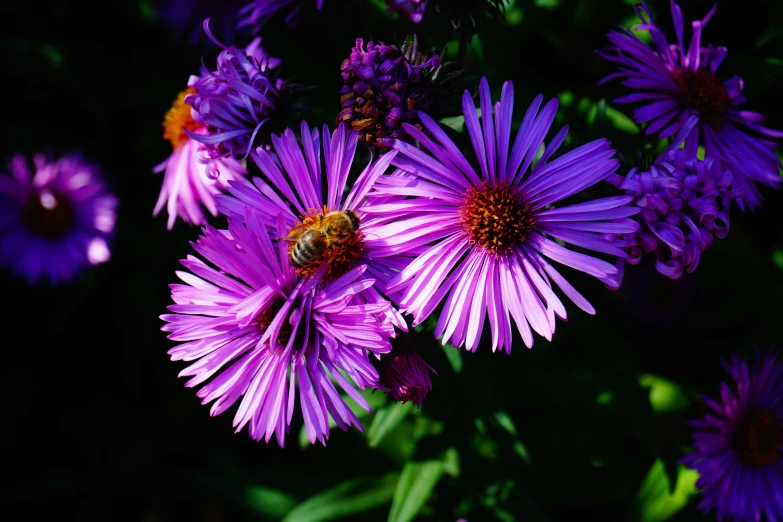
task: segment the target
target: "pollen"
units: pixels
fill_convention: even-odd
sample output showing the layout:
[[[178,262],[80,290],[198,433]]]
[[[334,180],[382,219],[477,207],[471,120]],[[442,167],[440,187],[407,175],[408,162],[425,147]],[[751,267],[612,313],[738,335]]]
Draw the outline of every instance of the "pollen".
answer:
[[[521,194],[514,188],[502,183],[492,186],[485,182],[483,186],[470,188],[464,196],[463,204],[459,210],[460,222],[471,241],[492,254],[498,255],[507,254],[514,246],[524,242],[535,225],[530,208],[522,199]]]
[[[185,103],[185,96],[196,93],[194,88],[189,88],[180,93],[165,116],[163,123],[164,132],[163,137],[171,143],[174,150],[178,149],[190,139],[184,130],[185,129],[193,131],[200,126],[193,119],[191,115],[191,106]]]
[[[683,68],[674,72],[674,79],[680,89],[685,106],[698,112],[699,116],[708,124],[717,130],[725,125],[726,117],[731,106],[731,100],[728,92],[724,84],[710,72],[701,72]]]
[[[752,467],[764,467],[780,460],[783,455],[783,424],[772,411],[764,409],[754,409],[747,413],[738,426],[734,436],[734,446],[741,461],[745,464]]]
[[[258,315],[256,319],[256,324],[261,335],[263,335],[277,316],[282,307],[285,302],[281,297],[273,301],[270,306]],[[285,321],[281,327],[277,337],[276,349],[285,347],[290,339],[292,328],[288,321]]]
[[[304,277],[310,277],[325,263],[329,264],[324,280],[331,281],[341,276],[353,267],[355,263],[365,250],[364,245],[365,235],[362,231],[357,231],[346,240],[338,243],[332,242],[318,258],[311,263],[296,270],[298,274]],[[302,216],[301,221],[296,224],[289,233],[289,237],[297,237],[310,228],[318,228],[320,220],[331,211],[325,206],[320,209],[310,209]],[[288,251],[290,256],[296,245],[296,241],[289,241],[289,247]]]

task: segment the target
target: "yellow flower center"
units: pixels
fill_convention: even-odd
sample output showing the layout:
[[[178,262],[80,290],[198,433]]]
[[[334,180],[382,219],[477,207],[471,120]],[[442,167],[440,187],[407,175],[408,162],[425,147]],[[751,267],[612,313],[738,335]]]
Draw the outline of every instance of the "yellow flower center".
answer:
[[[193,119],[191,115],[191,106],[185,103],[185,97],[190,94],[195,94],[195,89],[189,88],[180,93],[165,116],[163,123],[164,132],[163,135],[164,139],[170,141],[174,150],[185,144],[190,138],[186,133],[184,129],[193,131],[200,126]]]
[[[502,183],[492,186],[485,182],[481,187],[471,187],[464,196],[463,204],[459,210],[460,222],[471,241],[493,254],[506,254],[515,246],[525,241],[535,224],[530,207],[522,201],[519,193],[511,187]]]

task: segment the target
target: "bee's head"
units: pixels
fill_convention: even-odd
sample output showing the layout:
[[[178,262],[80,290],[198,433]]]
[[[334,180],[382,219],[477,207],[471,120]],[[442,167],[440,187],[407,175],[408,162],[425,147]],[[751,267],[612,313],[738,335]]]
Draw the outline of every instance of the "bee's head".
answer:
[[[358,230],[360,222],[360,220],[358,216],[354,211],[350,210],[345,210],[345,214],[349,219],[351,222],[352,226],[354,230]]]

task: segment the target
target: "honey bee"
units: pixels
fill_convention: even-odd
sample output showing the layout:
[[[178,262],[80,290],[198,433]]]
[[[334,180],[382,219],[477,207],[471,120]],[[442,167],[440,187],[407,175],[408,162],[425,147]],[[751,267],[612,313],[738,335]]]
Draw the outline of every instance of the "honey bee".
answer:
[[[287,240],[295,243],[291,253],[291,264],[298,268],[306,267],[316,261],[328,248],[345,242],[354,236],[359,226],[359,217],[351,210],[332,211],[318,217],[316,222],[311,225],[303,227],[293,231],[288,235]]]

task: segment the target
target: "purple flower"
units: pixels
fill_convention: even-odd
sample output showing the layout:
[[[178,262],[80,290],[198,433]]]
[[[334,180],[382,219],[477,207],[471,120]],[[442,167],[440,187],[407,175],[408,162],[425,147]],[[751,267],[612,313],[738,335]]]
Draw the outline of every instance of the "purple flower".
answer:
[[[317,128],[311,132],[306,123],[302,121],[301,130],[302,142],[300,146],[293,131],[289,128],[280,136],[272,136],[273,149],[281,163],[276,162],[271,154],[260,147],[251,156],[263,174],[264,180],[254,177],[252,185],[230,184],[230,195],[218,195],[218,208],[224,214],[241,218],[248,207],[257,210],[269,231],[277,228],[277,216],[282,215],[287,237],[314,224],[332,211],[352,211],[358,220],[358,226],[354,234],[346,241],[331,245],[313,262],[296,270],[299,274],[307,278],[322,273],[329,281],[358,266],[366,265],[366,277],[376,280],[380,286],[405,266],[405,259],[378,259],[373,249],[367,246],[370,239],[378,237],[377,227],[389,220],[383,216],[368,216],[364,210],[368,193],[373,187],[376,179],[385,172],[396,153],[392,152],[367,165],[348,192],[346,188],[358,141],[357,133],[349,131],[342,124],[330,135],[328,127],[323,127],[323,171],[322,167],[320,138]],[[358,298],[374,303],[387,302],[373,285]],[[385,319],[403,330],[407,329],[404,319],[394,310],[390,308],[385,314]],[[289,245],[289,252],[296,246],[292,241]],[[325,266],[326,273],[319,271]]]
[[[194,94],[196,89],[190,88],[180,93],[163,120],[164,138],[171,142],[173,150],[169,158],[152,170],[156,173],[165,172],[161,191],[153,212],[154,217],[166,206],[168,214],[167,228],[171,230],[178,216],[190,225],[202,225],[207,222],[201,206],[205,207],[214,217],[218,214],[214,195],[226,189],[228,181],[235,180],[240,181],[247,172],[242,163],[230,157],[215,159],[216,168],[223,174],[219,177],[208,176],[206,159],[209,155],[205,145],[190,138],[184,128],[196,134],[208,134],[207,126],[196,123],[192,118],[190,107],[184,101],[186,96]],[[200,79],[192,75],[189,85],[196,83]]]
[[[389,148],[395,139],[411,140],[401,126],[407,122],[421,129],[418,116],[419,111],[431,111],[439,96],[439,89],[448,87],[448,82],[462,71],[441,75],[444,65],[437,53],[430,56],[419,52],[416,36],[405,42],[400,48],[370,41],[365,51],[363,40],[359,38],[349,57],[342,63],[341,74],[345,84],[341,91],[341,110],[337,117],[338,122],[342,121],[360,132],[359,140],[381,148]]]
[[[378,355],[389,352],[392,327],[375,317],[388,311],[389,303],[353,304],[352,300],[373,286],[373,280],[362,277],[367,267],[359,265],[332,281],[319,286],[320,278],[300,278],[289,262],[288,244],[283,240],[272,243],[260,212],[248,207],[241,218],[229,218],[228,230],[218,230],[208,226],[193,248],[212,266],[191,255],[181,263],[190,271],[176,273],[186,284],[172,284],[172,314],[161,315],[169,339],[183,342],[169,351],[172,360],[196,361],[179,374],[191,377],[186,386],[203,385],[197,394],[204,404],[214,401],[210,411],[214,417],[239,402],[233,424],[238,432],[246,426],[252,439],[269,441],[273,434],[282,448],[293,416],[297,395],[309,441],[325,443],[329,433],[329,416],[342,430],[352,425],[362,429],[359,421],[340,395],[334,383],[358,405],[369,411],[369,404],[355,388],[378,387],[378,373],[368,359],[368,352]],[[279,238],[286,230],[280,215],[276,234]]]
[[[279,13],[286,12],[285,23],[290,26],[297,22],[299,11],[301,7],[302,0],[253,0],[239,10],[239,27],[252,26],[255,32],[259,31],[270,19]],[[319,11],[323,5],[323,0],[316,0],[316,6]]]
[[[621,77],[624,85],[639,92],[618,98],[616,102],[627,103],[645,102],[643,106],[634,109],[634,120],[648,123],[646,134],[658,133],[661,138],[671,137],[681,129],[691,115],[698,115],[698,126],[687,138],[687,143],[704,144],[706,156],[714,158],[732,171],[734,189],[747,189],[737,201],[741,209],[760,206],[761,196],[756,182],[777,187],[781,180],[778,171],[781,164],[774,151],[776,144],[767,138],[783,138],[783,133],[763,127],[763,114],[737,109],[744,101],[742,80],[737,76],[724,81],[717,77],[716,73],[727,52],[725,47],[702,46],[701,42],[702,30],[714,14],[716,6],[712,8],[702,20],[692,22],[693,36],[686,48],[683,33],[684,23],[680,7],[672,0],[671,7],[677,43],[669,44],[660,28],[653,23],[650,8],[642,3],[634,7],[641,23],[637,29],[648,30],[653,41],[651,48],[644,44],[628,29],[609,32],[610,48],[598,55],[621,66],[620,71],[607,76],[602,82]]]
[[[390,10],[394,11],[407,18],[414,23],[418,24],[422,20],[427,4],[427,0],[388,0],[389,8]]]
[[[419,115],[425,129],[433,135],[432,139],[408,123],[404,127],[426,151],[398,140],[393,147],[399,152],[393,163],[409,175],[384,176],[376,182],[377,195],[407,197],[364,208],[371,215],[382,216],[388,223],[376,229],[377,238],[366,242],[380,256],[413,260],[387,284],[386,291],[419,325],[446,299],[434,333],[444,341],[475,351],[488,315],[493,349],[512,350],[511,316],[528,348],[534,343],[531,328],[550,341],[555,328],[555,315],[566,319],[566,310],[552,288],[552,281],[581,309],[593,315],[594,309],[551,264],[549,259],[602,279],[618,271],[607,262],[565,248],[557,240],[613,256],[625,257],[623,240],[605,240],[605,233],[623,234],[635,232],[639,225],[629,218],[640,210],[626,206],[633,198],[629,196],[612,197],[556,208],[552,205],[607,178],[619,165],[607,139],[595,140],[551,161],[552,156],[566,138],[567,128],[560,129],[532,168],[556,114],[557,102],[551,99],[539,113],[543,97],[538,95],[526,113],[514,143],[510,146],[513,103],[513,83],[506,82],[493,112],[489,86],[484,77],[479,87],[482,122],[478,119],[470,94],[466,91],[463,97],[465,121],[480,168],[480,175],[435,121],[423,113]]]
[[[625,235],[627,258],[618,260],[620,269],[616,277],[607,282],[612,289],[619,287],[623,274],[624,261],[634,265],[640,261],[643,253],[655,253],[657,271],[673,279],[681,278],[683,271],[690,273],[697,268],[701,253],[711,246],[714,237],[725,238],[729,230],[729,198],[737,197],[738,193],[729,189],[733,178],[729,170],[724,171],[720,163],[712,158],[698,159],[692,143],[684,149],[679,146],[696,124],[697,120],[695,116],[688,121],[670,148],[647,170],[639,171],[635,168],[631,169],[625,177],[614,173],[607,180],[633,198],[634,204],[642,210],[633,218],[640,223],[640,228],[634,233]]]
[[[94,265],[107,261],[111,255],[107,244],[115,227],[117,199],[109,193],[95,166],[86,162],[76,153],[49,162],[41,153],[33,157],[33,170],[22,155],[16,155],[9,163],[9,175],[0,175],[0,265],[5,265],[31,282],[44,278],[53,283],[59,283],[74,277],[83,266]]]
[[[436,373],[430,365],[426,363],[418,353],[410,349],[395,349],[392,353],[382,358],[380,377],[381,389],[390,394],[394,400],[403,403],[412,401],[417,407],[421,407],[425,397],[432,388],[432,383],[430,373]]]
[[[719,520],[729,518],[738,522],[780,522],[783,518],[783,403],[783,363],[775,352],[762,356],[757,353],[757,364],[750,366],[747,361],[735,356],[724,366],[732,378],[734,384],[723,382],[720,387],[720,397],[716,400],[705,397],[705,402],[710,410],[703,419],[692,421],[695,451],[684,458],[683,462],[701,475],[695,486],[703,490],[699,507],[706,512],[715,511]]]
[[[204,28],[210,38],[218,45],[225,49],[217,57],[217,70],[205,73],[192,86],[196,92],[186,96],[185,103],[192,106],[191,115],[196,124],[206,126],[207,134],[199,134],[187,129],[185,131],[191,138],[207,146],[210,173],[215,176],[219,173],[216,160],[228,157],[245,159],[258,143],[267,144],[271,130],[281,123],[281,115],[288,102],[289,86],[278,77],[279,59],[268,56],[260,46],[260,39],[255,39],[247,49],[239,49],[234,46],[225,47],[213,37],[208,28],[209,19],[204,21]]]

